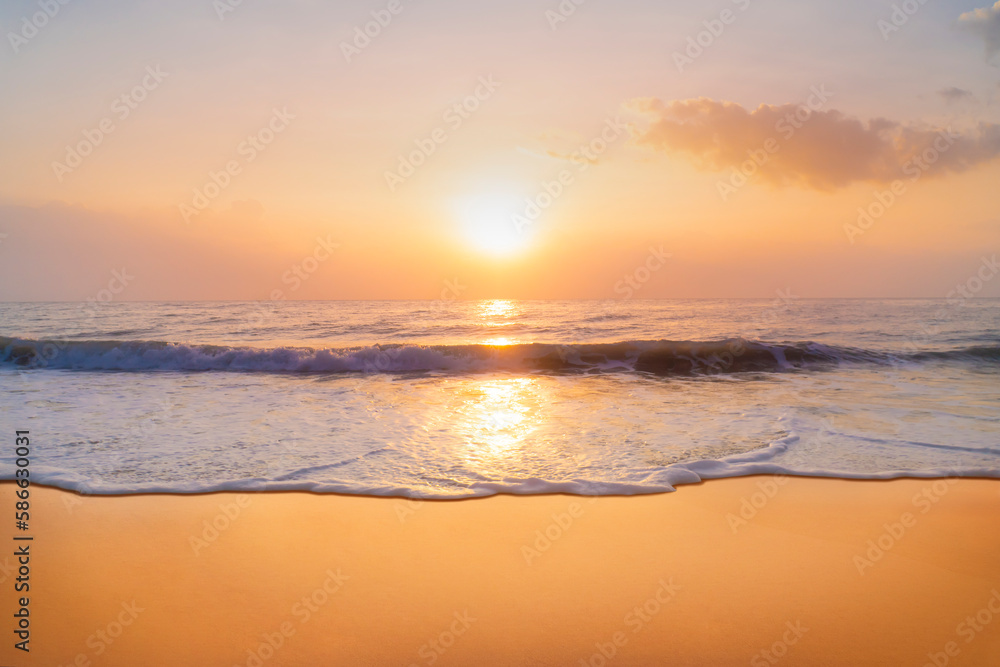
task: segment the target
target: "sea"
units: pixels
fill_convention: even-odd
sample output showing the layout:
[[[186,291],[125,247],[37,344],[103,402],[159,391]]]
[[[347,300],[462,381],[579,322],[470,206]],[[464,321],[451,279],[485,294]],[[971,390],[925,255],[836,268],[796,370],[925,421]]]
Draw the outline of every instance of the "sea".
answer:
[[[771,299],[749,300],[162,302],[0,303],[0,428],[0,479],[15,478],[14,431],[30,431],[32,481],[88,494],[173,493],[282,490],[442,499],[508,494],[632,495],[672,491],[678,484],[760,473],[863,479],[953,476],[1000,477],[1000,299],[816,300],[780,293]]]

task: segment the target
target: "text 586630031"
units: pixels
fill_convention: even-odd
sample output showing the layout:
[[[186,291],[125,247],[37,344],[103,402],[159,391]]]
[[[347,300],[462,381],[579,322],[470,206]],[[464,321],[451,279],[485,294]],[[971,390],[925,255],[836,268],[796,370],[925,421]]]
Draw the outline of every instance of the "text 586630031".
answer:
[[[33,538],[28,534],[30,515],[30,447],[29,430],[18,430],[15,434],[15,477],[17,488],[15,492],[15,527],[22,533],[14,536],[15,549],[14,554],[17,560],[18,569],[14,584],[15,591],[18,595],[16,611],[14,615],[15,623],[14,633],[17,639],[14,645],[16,649],[29,652],[30,632],[30,614],[29,607],[30,599],[26,595],[30,590],[30,542]]]

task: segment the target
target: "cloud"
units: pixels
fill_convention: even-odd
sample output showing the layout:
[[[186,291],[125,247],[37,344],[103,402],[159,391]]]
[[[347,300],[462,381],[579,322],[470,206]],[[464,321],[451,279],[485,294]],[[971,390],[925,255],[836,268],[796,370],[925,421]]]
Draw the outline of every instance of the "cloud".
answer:
[[[965,133],[952,133],[942,128],[918,128],[881,118],[864,122],[835,110],[812,111],[801,105],[763,105],[751,111],[738,104],[703,98],[669,101],[645,98],[631,101],[627,105],[649,120],[645,127],[632,127],[636,143],[667,153],[685,155],[700,169],[714,171],[738,168],[756,155],[760,166],[754,170],[760,178],[777,185],[797,185],[822,190],[841,188],[861,181],[890,182],[898,178],[961,172],[1000,156],[1000,125],[984,123]],[[759,159],[765,146],[773,147],[764,160]]]
[[[568,153],[551,150],[546,151],[546,156],[556,159],[573,162],[580,164],[597,164],[600,160],[596,157],[588,157],[578,151],[572,153]]]
[[[984,40],[987,60],[991,59],[1000,49],[1000,0],[998,0],[992,7],[980,8],[961,14],[958,20],[958,25]]]
[[[938,93],[946,102],[950,103],[957,102],[963,99],[973,97],[971,91],[966,90],[955,87],[948,87],[938,91]]]

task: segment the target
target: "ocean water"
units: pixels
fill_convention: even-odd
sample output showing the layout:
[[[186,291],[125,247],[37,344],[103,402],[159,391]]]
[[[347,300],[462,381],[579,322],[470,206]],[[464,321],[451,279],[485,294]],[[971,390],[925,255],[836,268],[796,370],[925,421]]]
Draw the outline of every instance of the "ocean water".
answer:
[[[786,296],[768,300],[321,302],[108,303],[0,303],[0,421],[5,431],[31,430],[33,480],[89,493],[293,490],[454,499],[502,493],[636,494],[669,491],[678,483],[763,472],[857,478],[956,475],[1000,477],[1000,300],[807,300]],[[0,479],[13,478],[13,446],[0,451]]]

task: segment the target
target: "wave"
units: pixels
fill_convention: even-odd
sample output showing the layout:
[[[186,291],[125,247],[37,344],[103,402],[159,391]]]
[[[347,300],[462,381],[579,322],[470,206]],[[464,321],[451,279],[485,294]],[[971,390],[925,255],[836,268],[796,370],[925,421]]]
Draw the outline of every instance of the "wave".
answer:
[[[993,466],[931,466],[920,470],[900,469],[860,472],[820,468],[808,465],[789,466],[773,460],[800,439],[795,434],[771,442],[761,449],[716,459],[702,459],[669,465],[635,469],[622,476],[603,478],[599,475],[566,478],[506,477],[501,480],[484,479],[465,484],[454,484],[441,486],[415,485],[402,480],[398,484],[342,479],[316,473],[338,464],[312,466],[275,476],[211,481],[158,482],[154,481],[118,483],[89,478],[76,472],[41,466],[31,474],[38,484],[60,488],[88,495],[114,495],[150,493],[191,494],[222,492],[301,491],[321,493],[445,500],[491,496],[499,494],[519,495],[566,494],[585,496],[635,495],[671,492],[679,485],[699,483],[708,480],[757,475],[768,475],[868,480],[913,479],[999,478],[1000,468]],[[14,479],[14,465],[0,461],[0,480]]]
[[[893,354],[888,352],[829,345],[811,341],[774,343],[737,338],[718,341],[630,341],[596,344],[519,344],[503,346],[477,345],[380,345],[344,348],[283,347],[269,348],[188,344],[157,341],[91,341],[37,340],[0,337],[0,366],[80,370],[149,371],[216,371],[286,373],[363,373],[541,371],[573,373],[634,372],[665,376],[704,375],[749,372],[776,372],[860,364],[892,365],[896,363],[938,361],[970,362],[979,364],[1000,362],[1000,346],[979,346],[950,350]]]

